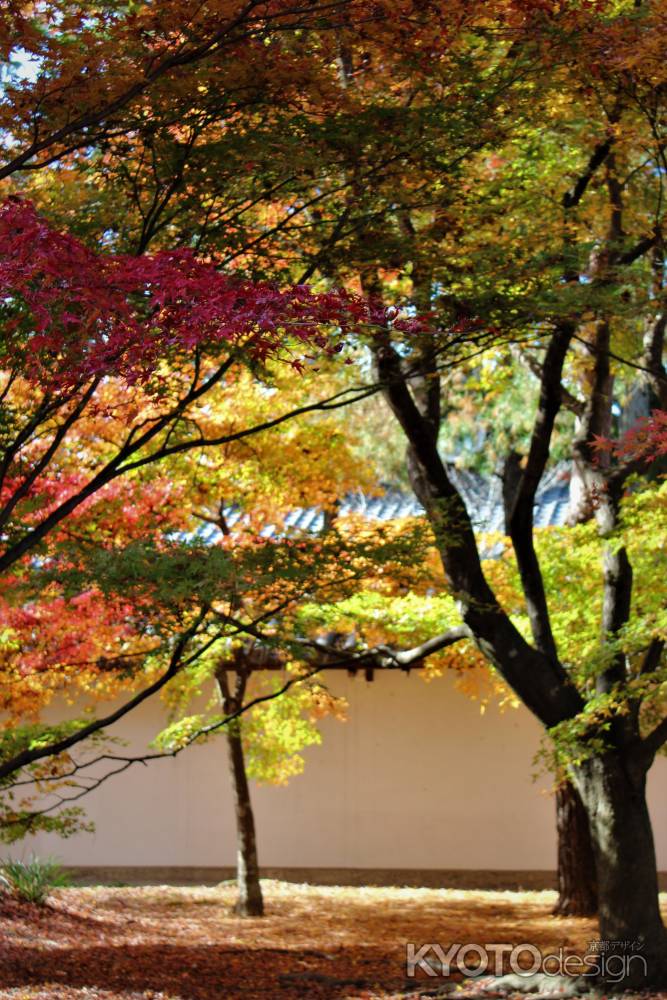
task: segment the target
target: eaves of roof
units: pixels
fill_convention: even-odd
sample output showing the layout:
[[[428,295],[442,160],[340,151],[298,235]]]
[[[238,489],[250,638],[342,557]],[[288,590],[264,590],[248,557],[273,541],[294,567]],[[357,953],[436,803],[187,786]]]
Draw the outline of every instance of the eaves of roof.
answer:
[[[477,532],[504,533],[504,517],[501,480],[497,475],[483,476],[475,472],[447,466],[450,479],[461,495]],[[424,510],[413,494],[389,486],[379,495],[370,495],[360,491],[351,492],[342,498],[338,507],[338,515],[357,514],[372,520],[387,521],[424,515]],[[570,467],[564,463],[556,466],[545,474],[538,489],[534,507],[535,527],[562,526],[566,521],[570,500]],[[316,534],[324,528],[324,511],[316,506],[296,508],[288,512],[282,525],[267,524],[261,532],[262,536],[269,538],[288,532],[293,533],[303,532]],[[197,531],[196,538],[209,543],[215,542],[221,531],[214,525],[208,524]],[[239,507],[229,507],[224,511],[227,524],[231,529],[243,516]]]

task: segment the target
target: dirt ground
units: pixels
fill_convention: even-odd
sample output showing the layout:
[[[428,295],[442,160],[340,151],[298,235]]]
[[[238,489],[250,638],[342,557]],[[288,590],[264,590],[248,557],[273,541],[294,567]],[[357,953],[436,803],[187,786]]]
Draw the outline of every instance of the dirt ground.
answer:
[[[453,942],[531,943],[543,952],[585,953],[597,934],[594,920],[551,917],[555,896],[552,892],[482,892],[438,889],[318,887],[270,881],[263,883],[267,913],[263,919],[242,919],[232,914],[235,887],[93,887],[56,890],[46,908],[0,899],[0,998],[10,1000],[274,1000],[356,1000],[405,995],[409,987],[419,997],[414,980],[406,980],[406,944],[438,943],[445,949]],[[421,992],[438,989],[444,980],[421,976]]]

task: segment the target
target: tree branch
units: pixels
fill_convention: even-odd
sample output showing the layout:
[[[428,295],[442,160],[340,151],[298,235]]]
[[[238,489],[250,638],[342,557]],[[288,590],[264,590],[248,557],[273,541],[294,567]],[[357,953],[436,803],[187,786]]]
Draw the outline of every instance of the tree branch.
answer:
[[[152,684],[146,687],[122,706],[103,718],[90,723],[69,736],[48,745],[26,749],[9,760],[0,763],[0,781],[8,777],[13,773],[41,759],[62,753],[122,718],[145,700],[165,686],[168,681],[174,677],[182,665],[182,657],[188,642],[192,639],[209,610],[203,609],[189,628],[179,638],[172,652],[167,670]]]
[[[551,626],[545,590],[541,570],[534,545],[534,506],[538,486],[549,458],[552,434],[561,403],[561,389],[564,361],[574,333],[573,324],[568,321],[561,324],[552,335],[543,365],[537,414],[535,418],[527,460],[511,503],[507,522],[519,569],[533,637],[537,648],[556,663],[558,655]]]
[[[575,184],[562,198],[562,204],[565,209],[570,209],[578,205],[586,191],[590,182],[598,169],[605,161],[611,150],[614,141],[613,137],[609,137],[603,142],[597,145],[592,153],[585,171],[580,175]]]
[[[21,821],[27,830],[41,817],[82,798],[99,787],[111,777],[123,772],[136,763],[147,765],[150,761],[176,757],[194,743],[226,726],[254,707],[282,696],[296,684],[303,683],[324,670],[340,668],[348,669],[371,662],[373,667],[406,669],[436,652],[472,635],[467,626],[459,626],[408,650],[396,650],[388,646],[376,646],[371,649],[316,665],[304,675],[288,678],[282,686],[273,692],[253,698],[244,705],[239,703],[243,695],[247,678],[254,667],[248,663],[236,688],[234,698],[230,699],[226,672],[235,671],[239,677],[238,664],[225,662],[216,669],[216,678],[224,697],[226,717],[192,732],[183,744],[171,750],[129,757],[113,754],[100,754],[88,761],[76,764],[67,772],[32,781],[9,782],[4,788],[14,788],[29,784],[57,783],[66,781],[95,765],[108,761],[121,765],[92,780],[90,784],[80,789],[75,795],[59,797],[58,801],[17,820],[10,820],[0,823],[2,827]],[[341,652],[334,646],[314,642],[308,644],[318,651],[335,656]],[[110,723],[110,716],[96,725],[95,731]],[[143,693],[146,698],[154,692],[154,688]],[[237,707],[230,711],[232,701]],[[92,735],[90,726],[86,735]],[[61,747],[60,752],[68,747]]]
[[[250,38],[262,27],[266,29],[275,22],[277,30],[293,30],[304,25],[289,22],[288,18],[305,14],[310,19],[313,15],[337,9],[345,5],[345,0],[323,3],[314,6],[308,5],[252,18],[253,11],[260,6],[259,0],[248,0],[236,16],[227,22],[207,39],[189,47],[182,44],[172,53],[153,65],[149,63],[142,78],[134,82],[119,95],[105,104],[85,111],[41,139],[36,135],[30,145],[0,168],[0,180],[23,168],[38,154],[57,145],[69,137],[83,133],[79,140],[69,145],[70,151],[92,143],[91,129],[106,122],[140,96],[169,72],[194,64],[223,49],[234,46]],[[55,153],[48,162],[52,162],[58,157]]]
[[[667,740],[667,716],[641,741],[640,747],[640,751],[645,758],[647,768],[651,764],[655,756]]]
[[[653,638],[646,653],[640,669],[640,674],[643,676],[652,673],[658,668],[662,654],[666,644],[664,639],[658,638]]]
[[[643,238],[633,247],[618,256],[618,263],[622,265],[629,265],[652,249],[656,244],[658,240],[657,233],[652,236]]]
[[[408,441],[410,454],[409,471],[414,491],[428,514],[446,575],[466,626],[470,629],[479,648],[544,725],[550,727],[577,714],[581,708],[581,698],[561,665],[526,642],[499,604],[484,575],[470,518],[462,498],[451,482],[437,449],[437,442],[430,426],[421,415],[401,374],[400,358],[391,344],[388,333],[376,339],[375,358],[380,379],[386,386],[386,398]]]

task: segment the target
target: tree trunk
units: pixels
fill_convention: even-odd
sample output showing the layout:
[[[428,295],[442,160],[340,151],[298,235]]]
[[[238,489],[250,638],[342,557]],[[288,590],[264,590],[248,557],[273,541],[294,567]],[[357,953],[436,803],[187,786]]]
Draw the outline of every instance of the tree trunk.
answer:
[[[228,756],[234,799],[237,841],[237,876],[238,898],[235,909],[239,915],[250,917],[263,916],[264,911],[263,898],[260,883],[255,827],[244,756],[240,722],[236,720],[225,727],[228,751]],[[224,712],[227,716],[240,708],[244,697],[249,671],[237,670],[233,695],[230,689],[228,673],[222,664],[216,672],[216,678]]]
[[[547,730],[580,715],[585,705],[565,666],[548,652],[552,639],[540,568],[530,538],[535,490],[547,462],[552,427],[559,407],[563,354],[550,365],[544,364],[540,404],[520,491],[521,509],[514,502],[513,521],[516,536],[521,526],[517,511],[525,510],[528,533],[514,550],[523,563],[522,583],[532,603],[533,647],[525,640],[499,602],[484,574],[471,520],[439,454],[436,436],[417,406],[403,372],[400,355],[387,335],[376,340],[375,352],[378,377],[386,384],[385,395],[409,442],[408,468],[413,489],[427,513],[449,586],[456,597],[461,617],[475,638],[476,644]],[[597,973],[606,990],[667,986],[667,933],[659,915],[655,851],[645,795],[646,763],[640,766],[639,757],[649,756],[640,745],[635,717],[618,714],[611,729],[619,747],[632,748],[598,753],[573,769],[572,777],[588,814],[598,882],[600,935],[608,952],[598,955]],[[603,630],[615,637],[627,621],[633,574],[625,551],[616,551],[616,564],[605,561]],[[598,680],[598,693],[611,692],[626,664],[619,652]],[[606,374],[599,358],[609,356],[608,348],[600,341],[596,363],[596,382],[601,388],[594,406],[601,407]],[[615,526],[608,512],[619,502],[619,484],[602,509],[608,523],[600,526],[601,535],[609,534]],[[557,330],[560,342],[567,329]],[[625,960],[619,973],[618,958]]]
[[[227,727],[227,741],[231,776],[233,785],[237,834],[237,874],[238,898],[235,909],[237,913],[243,916],[262,916],[264,912],[263,899],[259,879],[259,871],[254,820],[245,765],[241,735],[239,729],[233,725]]]
[[[598,885],[600,942],[599,977],[608,988],[620,989],[663,988],[667,985],[667,933],[661,919],[658,902],[658,881],[654,843],[645,794],[646,773],[629,755],[613,751],[590,758],[575,769],[573,776],[588,815],[595,856]]]
[[[558,887],[559,897],[553,911],[554,915],[571,916],[591,916],[597,914],[597,884],[593,849],[587,815],[579,794],[571,782],[565,780],[556,793],[556,813],[558,844]]]

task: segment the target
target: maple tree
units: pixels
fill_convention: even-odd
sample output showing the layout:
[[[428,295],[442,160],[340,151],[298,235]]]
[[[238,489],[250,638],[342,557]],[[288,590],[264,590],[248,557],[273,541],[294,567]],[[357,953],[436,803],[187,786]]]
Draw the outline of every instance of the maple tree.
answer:
[[[137,215],[109,227],[113,204],[104,197],[87,234],[144,249],[153,240],[222,248],[249,270],[287,264],[298,275],[351,284],[383,300],[434,311],[439,320],[436,336],[408,336],[390,322],[372,344],[381,385],[408,442],[410,478],[431,522],[449,583],[479,648],[562,745],[578,744],[568,763],[591,820],[600,883],[602,935],[612,940],[642,938],[655,983],[664,978],[664,933],[657,910],[654,854],[643,794],[644,774],[665,731],[661,722],[647,735],[641,728],[662,685],[662,638],[657,626],[645,650],[640,694],[632,687],[638,651],[624,642],[633,617],[630,546],[618,544],[622,493],[637,463],[597,460],[599,438],[608,437],[613,415],[613,378],[624,393],[631,380],[620,375],[626,361],[640,366],[654,396],[664,391],[662,193],[664,174],[664,65],[659,44],[665,16],[660,3],[622,2],[447,4],[407,40],[400,29],[407,7],[364,28],[352,17],[327,37],[326,63],[297,61],[311,90],[289,109],[302,112],[296,140],[285,141],[284,116],[270,111],[237,134],[233,169],[197,219],[201,190],[211,188],[205,173],[223,131],[210,119],[199,173],[183,170],[200,135],[169,133],[173,91],[143,87],[156,144],[131,116],[94,136],[107,160],[87,175],[92,201],[99,203],[105,176],[116,183],[122,156],[133,156],[126,173]],[[517,444],[525,462],[508,462],[505,478],[508,528],[515,549],[530,632],[518,628],[484,573],[467,513],[438,454],[442,389],[451,390],[442,367],[455,364],[462,338],[477,349],[505,340],[524,344],[524,364],[536,376],[535,422],[526,421]],[[532,510],[537,484],[551,456],[563,405],[577,417],[576,433],[570,435],[581,502],[576,519],[596,518],[605,543],[600,651],[591,677],[585,652],[567,662],[556,640],[542,558],[534,545]],[[86,156],[84,143],[70,146],[74,177]],[[244,172],[236,167],[252,143],[261,156]],[[229,216],[221,200],[231,189],[239,207]],[[301,151],[296,171],[285,166],[295,141]],[[280,42],[275,55],[290,62],[296,49]],[[602,703],[613,712],[609,732],[597,713]],[[195,95],[200,79],[187,92],[187,108],[201,108]],[[633,873],[631,894],[624,883],[623,868]],[[70,155],[57,139],[53,156]],[[36,93],[26,82],[26,108]]]
[[[359,574],[353,561],[370,557],[363,544],[344,545],[338,534],[325,545],[264,540],[258,532],[299,498],[333,504],[349,484],[360,484],[358,464],[345,439],[326,416],[299,432],[299,416],[322,408],[320,403],[303,406],[303,384],[296,390],[293,370],[302,366],[289,347],[314,341],[322,354],[323,308],[340,326],[347,316],[369,316],[366,306],[345,295],[312,296],[304,287],[283,294],[271,286],[228,280],[190,256],[167,255],[165,273],[154,257],[98,259],[73,239],[57,235],[22,202],[13,202],[5,208],[9,250],[3,277],[10,291],[7,346],[14,349],[5,392],[8,447],[5,485],[9,572],[4,576],[1,697],[10,722],[3,734],[1,771],[7,803],[3,818],[4,835],[10,839],[40,828],[70,834],[85,824],[79,806],[71,806],[91,788],[76,777],[96,764],[119,759],[100,749],[104,729],[176,679],[182,692],[207,674],[217,676],[227,710],[221,719],[180,719],[162,736],[173,752],[220,728],[249,706],[232,703],[221,664],[230,657],[235,635],[254,634],[259,622],[278,617],[306,585],[312,595],[322,574],[341,585],[340,576]],[[282,781],[287,764],[277,765],[287,737],[292,758],[300,739],[312,742],[316,732],[299,718],[307,699],[286,700],[286,713],[274,715],[272,756],[265,753],[263,773]],[[58,692],[92,696],[96,704],[137,688],[139,692],[100,719],[79,718],[53,727],[40,722],[40,714]],[[220,382],[210,381],[203,402],[189,412],[176,394],[184,383],[183,357],[193,357],[194,381],[207,379],[207,351],[227,353]],[[237,725],[227,732],[238,787],[245,784],[246,814],[252,819]],[[153,442],[151,423],[161,424],[161,408],[169,415],[148,462],[135,446],[133,419],[144,442]],[[30,389],[37,413],[32,434],[22,435],[18,404]],[[35,388],[52,408],[83,399],[72,420],[53,421]],[[36,808],[34,795],[15,802],[14,791],[29,785],[52,796],[48,806]],[[326,477],[311,457],[323,444],[336,463]],[[203,521],[217,527],[220,547],[197,539]],[[331,383],[331,400],[322,409],[337,408],[349,392]],[[229,503],[245,511],[234,534],[228,529]],[[241,879],[241,910],[253,911],[246,877]],[[94,759],[74,760],[71,749],[85,742]],[[291,418],[274,417],[277,393]],[[322,711],[323,688],[306,689]],[[247,430],[237,421],[242,394]],[[328,379],[314,372],[321,393]],[[255,293],[262,326],[251,309]],[[371,549],[381,559],[383,539]],[[246,873],[248,845],[240,855]],[[203,300],[200,320],[196,308],[199,294]],[[245,319],[233,315],[238,301]],[[252,743],[255,762],[262,747]],[[61,301],[72,311],[60,314]]]
[[[95,531],[111,539],[129,530],[126,515],[140,489],[143,506],[135,507],[130,521],[147,539],[150,531],[176,528],[184,490],[155,471],[156,463],[238,442],[269,427],[281,426],[291,413],[276,416],[273,402],[268,417],[240,427],[234,407],[222,408],[216,420],[213,400],[237,392],[245,365],[261,365],[271,357],[288,368],[300,368],[299,351],[329,349],[323,333],[333,323],[339,334],[348,320],[367,312],[348,295],[314,294],[304,287],[288,290],[226,278],[209,262],[200,262],[186,252],[134,258],[94,254],[72,238],[53,231],[25,202],[9,201],[0,214],[1,236],[5,253],[0,267],[3,297],[2,482],[2,525],[4,548],[0,559],[5,595],[30,585],[37,565],[45,565],[69,539],[81,548],[95,540]],[[105,640],[123,638],[126,618],[135,612],[120,599],[100,615],[100,631],[88,650],[100,654]],[[72,642],[65,620],[56,625],[64,606],[56,600],[49,609],[53,639],[64,658]],[[0,769],[3,775],[48,756],[48,745],[10,754]],[[29,630],[38,624],[34,611],[8,609],[10,624]],[[173,647],[179,658],[201,623],[185,622],[183,634]],[[94,595],[82,594],[78,605],[93,614],[101,611]],[[83,735],[79,731],[54,740],[61,752]],[[341,405],[337,394],[322,409]],[[25,651],[25,668],[33,670],[28,647]],[[122,486],[130,476],[134,486]]]
[[[88,150],[108,137],[152,127],[151,100],[175,123],[194,106],[214,106],[221,93],[244,105],[276,74],[284,84],[290,65],[290,40],[316,25],[320,32],[338,23],[348,3],[294,4],[278,0],[272,3],[240,3],[236,0],[209,0],[194,11],[189,5],[173,0],[157,9],[150,3],[139,2],[123,6],[103,2],[81,3],[48,1],[36,4],[12,3],[3,14],[0,30],[0,51],[9,71],[0,103],[0,117],[5,135],[5,161],[0,167],[0,178],[13,176],[17,171],[38,169],[74,152]]]
[[[260,916],[263,912],[254,820],[247,777],[281,784],[304,767],[300,749],[321,740],[314,722],[327,713],[342,717],[346,704],[331,695],[325,685],[312,675],[331,669],[362,670],[370,677],[375,669],[407,669],[460,639],[460,630],[451,629],[416,645],[406,633],[373,642],[355,629],[346,633],[321,628],[327,616],[319,611],[325,603],[356,593],[365,580],[372,580],[382,566],[381,589],[405,588],[407,580],[424,575],[413,567],[425,543],[423,526],[369,526],[357,517],[347,517],[335,526],[324,519],[324,533],[314,546],[318,558],[303,570],[308,574],[307,591],[285,601],[285,582],[281,580],[283,614],[274,614],[271,624],[252,627],[253,640],[204,658],[193,670],[183,671],[166,692],[176,719],[156,740],[158,746],[177,752],[225,727],[237,822],[237,912],[245,916]],[[203,684],[214,679],[217,691],[204,712],[187,708],[201,694]],[[288,531],[281,545],[296,544],[301,550],[313,547],[313,541]],[[263,607],[276,580],[263,581],[258,596]],[[252,617],[248,597],[233,599]],[[287,680],[280,676],[274,680],[277,671],[287,672]]]
[[[239,844],[239,914],[262,914],[253,820],[246,775],[281,784],[303,767],[299,749],[320,739],[313,719],[340,707],[322,684],[310,678],[324,667],[391,664],[392,651],[353,650],[344,654],[328,643],[295,636],[289,622],[305,591],[309,602],[319,594],[344,593],[379,562],[387,566],[414,558],[420,533],[393,541],[382,531],[365,533],[366,539],[335,532],[325,541],[287,538],[263,542],[252,532],[245,538],[222,533],[219,543],[176,544],[164,537],[152,547],[145,538],[146,518],[128,522],[124,534],[141,533],[127,545],[117,531],[101,550],[82,551],[80,526],[75,545],[61,546],[42,571],[32,573],[29,586],[18,589],[19,604],[3,608],[5,628],[0,692],[12,723],[3,734],[3,756],[12,758],[2,825],[4,838],[13,839],[40,828],[67,834],[86,828],[79,806],[68,806],[134,762],[172,755],[224,729],[228,744],[237,809]],[[157,752],[130,757],[102,747],[103,729],[160,689],[165,690],[174,720],[156,739]],[[80,713],[86,698],[98,704],[139,686],[140,695],[93,723],[87,717],[56,726],[39,723],[41,711],[59,691],[78,699]],[[305,662],[300,670],[297,658],[286,680],[262,674],[252,677],[254,669],[285,669],[284,650],[291,648]],[[223,714],[215,696],[204,710],[194,707],[203,686],[215,678]],[[37,764],[19,772],[16,752],[22,744],[38,749]],[[399,654],[401,668],[424,655],[419,648]],[[16,803],[14,794],[27,785],[35,786],[30,796]],[[39,595],[27,608],[23,591]],[[72,748],[85,739],[89,743],[75,756]],[[35,799],[46,794],[47,804],[36,808]],[[64,735],[56,760],[54,740]],[[238,643],[245,632],[256,639]],[[108,619],[111,629],[100,627]]]
[[[390,329],[376,354],[380,378],[392,384],[386,396],[409,445],[411,482],[431,521],[449,583],[457,596],[462,617],[490,661],[559,743],[587,812],[596,856],[602,937],[611,941],[640,939],[646,960],[646,979],[657,984],[665,979],[665,932],[658,910],[654,847],[644,793],[646,772],[667,734],[659,699],[664,679],[662,660],[664,641],[659,620],[639,651],[629,641],[634,622],[633,553],[621,535],[621,499],[632,468],[626,463],[599,464],[593,452],[594,436],[606,433],[612,408],[612,356],[637,355],[637,318],[648,319],[654,357],[662,354],[662,295],[649,291],[644,257],[653,248],[662,253],[660,224],[647,195],[662,185],[661,155],[641,105],[644,91],[657,98],[657,91],[628,58],[624,42],[604,25],[602,34],[608,44],[618,43],[618,65],[594,63],[601,89],[608,86],[608,104],[601,102],[607,135],[590,151],[576,180],[545,157],[536,157],[538,176],[546,166],[561,195],[549,199],[557,234],[560,216],[562,250],[550,252],[541,246],[546,236],[522,214],[523,239],[510,232],[522,268],[532,259],[525,283],[516,272],[509,302],[472,302],[487,323],[516,325],[521,316],[539,344],[539,396],[525,459],[505,481],[508,526],[518,564],[531,638],[518,629],[483,569],[467,511],[438,454],[439,400],[437,367],[425,356],[422,374],[432,392],[420,396],[401,375],[401,355]],[[598,651],[594,658],[579,650],[573,663],[554,634],[555,602],[549,602],[544,567],[534,540],[533,507],[537,485],[550,457],[553,429],[570,379],[581,404],[572,454],[581,485],[582,517],[594,516],[605,545],[601,560]],[[653,6],[644,17],[635,11],[622,25],[650,32]],[[603,179],[590,196],[591,212],[577,219],[578,210],[599,171]],[[504,179],[523,158],[508,150]],[[634,130],[641,129],[651,151],[646,157]],[[664,381],[662,365],[653,361],[651,375]],[[582,64],[575,71],[590,73],[589,55],[582,55]],[[517,195],[525,207],[525,173]],[[545,198],[540,226],[549,207]],[[503,219],[490,220],[503,231]]]

